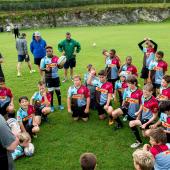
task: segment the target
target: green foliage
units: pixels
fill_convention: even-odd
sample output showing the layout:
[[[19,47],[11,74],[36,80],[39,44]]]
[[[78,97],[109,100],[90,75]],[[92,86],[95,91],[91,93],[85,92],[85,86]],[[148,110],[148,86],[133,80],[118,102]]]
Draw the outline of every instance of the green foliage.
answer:
[[[91,111],[90,119],[86,124],[81,121],[77,122],[73,121],[70,114],[68,114],[66,109],[63,112],[58,110],[49,115],[49,123],[42,124],[40,133],[37,139],[32,140],[35,145],[35,155],[30,158],[22,158],[16,161],[15,160],[16,170],[80,170],[79,161],[79,156],[84,152],[94,152],[97,156],[97,170],[132,170],[133,168],[132,156],[131,155],[134,150],[129,147],[135,140],[133,135],[128,127],[128,123],[124,123],[124,128],[115,132],[112,131],[113,126],[109,128],[107,120],[99,122],[96,111]],[[142,59],[143,55],[137,45],[144,37],[150,37],[158,43],[158,50],[162,50],[166,53],[164,58],[169,64],[170,60],[169,56],[170,52],[169,44],[170,34],[170,23],[163,23],[159,24],[142,24],[109,26],[99,27],[73,27],[49,29],[43,29],[39,30],[48,44],[54,46],[54,53],[59,56],[62,54],[57,51],[57,45],[61,40],[65,38],[65,33],[68,31],[72,33],[72,37],[80,42],[83,49],[77,57],[77,66],[74,73],[82,76],[86,71],[86,67],[89,63],[93,64],[97,71],[104,68],[104,59],[101,53],[103,49],[110,49],[115,48],[123,64],[126,56],[131,55],[133,58],[133,62],[138,68],[138,72],[139,74],[142,66]],[[6,78],[6,85],[11,88],[14,95],[16,111],[18,108],[18,98],[23,95],[26,95],[30,98],[37,89],[37,83],[40,78],[38,71],[36,73],[30,74],[25,62],[22,66],[22,77],[17,78],[16,66],[17,60],[17,55],[15,47],[15,39],[11,34],[5,33],[0,33],[0,51],[4,56],[5,60],[2,65]],[[66,108],[66,100],[68,87],[73,83],[69,81],[61,85],[62,102]],[[32,33],[36,30],[27,30],[26,33],[27,34],[28,46],[32,38]],[[63,77],[63,70],[59,70],[61,81]],[[31,60],[33,64],[33,58],[30,52]],[[143,81],[139,79],[142,88]],[[95,41],[96,47],[91,46]],[[57,105],[56,95],[54,104]],[[114,109],[119,106],[114,104]],[[37,68],[34,64],[34,69],[38,69]]]
[[[0,10],[21,10],[34,9],[38,9],[57,8],[70,7],[81,6],[98,4],[121,4],[140,3],[169,3],[170,1],[170,0],[42,0],[44,1],[36,0],[13,0],[15,1],[9,0],[4,0],[0,1]]]

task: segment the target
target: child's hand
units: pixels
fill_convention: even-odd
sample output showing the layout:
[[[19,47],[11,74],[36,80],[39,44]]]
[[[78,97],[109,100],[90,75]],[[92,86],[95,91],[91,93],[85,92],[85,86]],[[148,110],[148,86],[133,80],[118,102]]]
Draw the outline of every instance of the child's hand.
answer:
[[[148,127],[151,129],[153,129],[157,128],[157,125],[155,124],[151,125]]]
[[[145,129],[147,125],[147,124],[146,123],[140,126],[142,127],[140,128]]]
[[[149,144],[145,144],[143,147],[143,150],[148,151],[149,151],[149,150],[151,146]]]
[[[89,113],[89,108],[87,108],[83,111],[86,113]]]

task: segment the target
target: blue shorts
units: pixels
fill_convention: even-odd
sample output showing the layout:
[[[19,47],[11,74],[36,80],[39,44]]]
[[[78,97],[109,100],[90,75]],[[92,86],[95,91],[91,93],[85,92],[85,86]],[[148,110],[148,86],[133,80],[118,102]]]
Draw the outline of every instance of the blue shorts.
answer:
[[[29,62],[30,60],[29,55],[27,58],[26,55],[18,55],[18,62],[23,62],[25,59],[25,62]]]

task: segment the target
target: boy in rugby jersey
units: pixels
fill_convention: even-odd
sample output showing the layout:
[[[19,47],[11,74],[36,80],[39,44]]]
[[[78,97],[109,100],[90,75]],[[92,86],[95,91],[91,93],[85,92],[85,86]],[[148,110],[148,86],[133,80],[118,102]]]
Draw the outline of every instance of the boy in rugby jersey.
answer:
[[[149,128],[154,129],[158,127],[161,126],[165,129],[164,130],[165,134],[166,132],[167,138],[167,142],[170,143],[170,101],[161,101],[159,107],[160,112],[161,112],[159,120],[154,124],[150,126],[152,127]]]
[[[14,106],[13,99],[14,101],[13,96],[13,95],[10,89],[6,87],[4,80],[4,78],[2,77],[0,77],[0,114],[6,117],[7,117],[8,114],[10,114],[14,113]]]
[[[53,100],[54,90],[57,96],[58,102],[58,108],[63,111],[64,107],[61,103],[61,98],[60,85],[60,81],[58,73],[58,66],[57,61],[58,63],[58,57],[54,55],[53,54],[53,48],[51,46],[47,46],[46,49],[46,55],[45,57],[41,59],[40,68],[41,70],[45,72],[45,78],[46,86],[51,95],[51,110],[53,113],[54,109]]]
[[[158,51],[157,53],[156,51],[156,56],[155,60],[151,61],[150,65],[149,66],[149,71],[148,82],[152,82],[154,87],[154,91],[153,95],[156,96],[158,96],[156,95],[160,93],[159,92],[161,85],[161,81],[167,70],[168,65],[163,59],[164,53],[162,51]]]
[[[135,76],[131,75],[129,75],[127,79],[128,88],[125,89],[123,95],[123,99],[122,106],[119,108],[115,110],[110,106],[107,111],[108,113],[112,118],[112,119],[117,121],[117,123],[115,129],[115,130],[118,129],[122,128],[123,125],[119,117],[119,116],[123,115],[127,115],[127,119],[130,120],[128,121],[135,120],[136,116],[135,114],[139,109],[141,101],[142,93],[142,89],[141,91],[138,87],[138,82]]]
[[[169,75],[165,75],[165,77],[164,75],[161,82],[160,93],[157,97],[156,97],[158,101],[169,100],[170,100],[170,76]]]
[[[108,106],[109,107],[112,96],[113,91],[113,87],[112,83],[108,82],[106,78],[106,72],[103,70],[101,70],[98,74],[98,78],[100,79],[93,80],[93,78],[96,73],[95,71],[91,70],[90,75],[87,81],[87,84],[92,85],[96,87],[96,105],[100,121],[101,120],[102,120],[106,118],[105,112],[105,108],[107,110]]]
[[[126,81],[127,75],[125,71],[121,71],[120,75],[119,73],[120,79],[121,80],[117,80],[115,83],[115,88],[113,98],[114,96],[114,101],[117,102],[116,95],[117,91],[119,95],[119,99],[120,105],[122,105],[123,99],[123,93],[124,91],[128,86]]]
[[[19,110],[17,112],[17,120],[20,126],[22,132],[28,132],[32,137],[32,135],[37,133],[39,132],[39,128],[38,123],[37,125],[35,121],[34,123],[34,115],[35,111],[32,105],[30,105],[27,97],[25,96],[23,96],[19,98],[19,102],[20,106]]]
[[[149,66],[151,62],[151,61],[155,59],[155,54],[157,50],[158,45],[152,40],[149,38],[145,38],[143,41],[138,44],[138,45],[140,49],[144,54],[143,61],[143,65],[141,73],[141,78],[144,79],[144,84],[148,83],[147,82],[149,71]],[[145,48],[143,45],[145,42]]]
[[[126,59],[126,63],[121,66],[119,72],[124,71],[128,74],[126,75],[133,75],[137,77],[138,76],[137,71],[136,65],[135,67],[132,63],[132,57],[131,56],[127,56]]]
[[[84,85],[82,85],[81,78],[81,77],[77,75],[78,76],[74,76],[73,80],[74,84],[73,86],[69,87],[68,91],[67,104],[68,112],[73,114],[72,115],[73,118],[76,122],[80,117],[84,122],[88,121],[89,116],[90,98],[90,92],[88,88]]]
[[[48,92],[46,90],[45,82],[41,81],[38,82],[38,87],[39,91],[37,92],[35,92],[30,101],[30,104],[34,106],[35,112],[35,121],[37,125],[40,125],[41,123],[41,118],[43,118],[46,122],[47,120],[47,116],[51,111],[50,103],[51,101],[51,94]]]
[[[92,71],[96,72],[96,70],[90,63],[87,67],[88,71],[87,69],[88,72],[84,74],[84,83],[86,86],[90,91],[90,107],[91,109],[95,109],[96,108],[95,97],[95,86],[87,84],[87,81],[90,75],[91,70]],[[97,74],[95,74],[92,79],[94,79],[92,80],[98,79],[96,75]]]
[[[136,148],[140,146],[142,142],[142,140],[140,136],[139,132],[137,128],[139,126],[141,127],[144,138],[146,136],[148,136],[149,130],[148,131],[146,130],[150,128],[149,127],[156,119],[158,115],[158,102],[154,96],[152,96],[153,90],[153,85],[151,84],[145,84],[143,88],[143,97],[142,95],[141,105],[139,109],[135,114],[137,116],[136,120],[131,120],[129,123],[129,125],[136,138],[136,142],[131,145],[131,148]]]
[[[153,129],[150,134],[150,146],[149,144],[145,144],[143,148],[143,150],[148,151],[152,154],[155,159],[154,168],[154,170],[169,170],[170,166],[170,144],[168,143],[167,142],[166,134],[162,128],[155,128],[157,129]]]
[[[113,87],[114,90],[115,82],[119,79],[118,75],[118,72],[120,68],[120,60],[118,56],[116,55],[116,51],[113,49],[111,49],[109,53],[109,59],[107,56],[106,63],[106,73],[108,81],[112,83]]]

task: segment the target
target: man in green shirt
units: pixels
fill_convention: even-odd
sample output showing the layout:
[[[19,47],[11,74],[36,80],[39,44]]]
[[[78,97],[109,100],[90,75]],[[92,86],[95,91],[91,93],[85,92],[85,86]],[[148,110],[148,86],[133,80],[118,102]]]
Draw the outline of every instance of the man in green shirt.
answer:
[[[63,53],[62,54],[66,56],[66,60],[67,59],[65,64],[64,65],[64,80],[61,82],[65,82],[67,79],[67,71],[70,66],[70,76],[72,81],[73,79],[73,69],[76,65],[76,53],[79,53],[81,49],[80,43],[71,38],[71,35],[68,31],[66,34],[66,39],[62,41],[58,44],[58,50]]]

